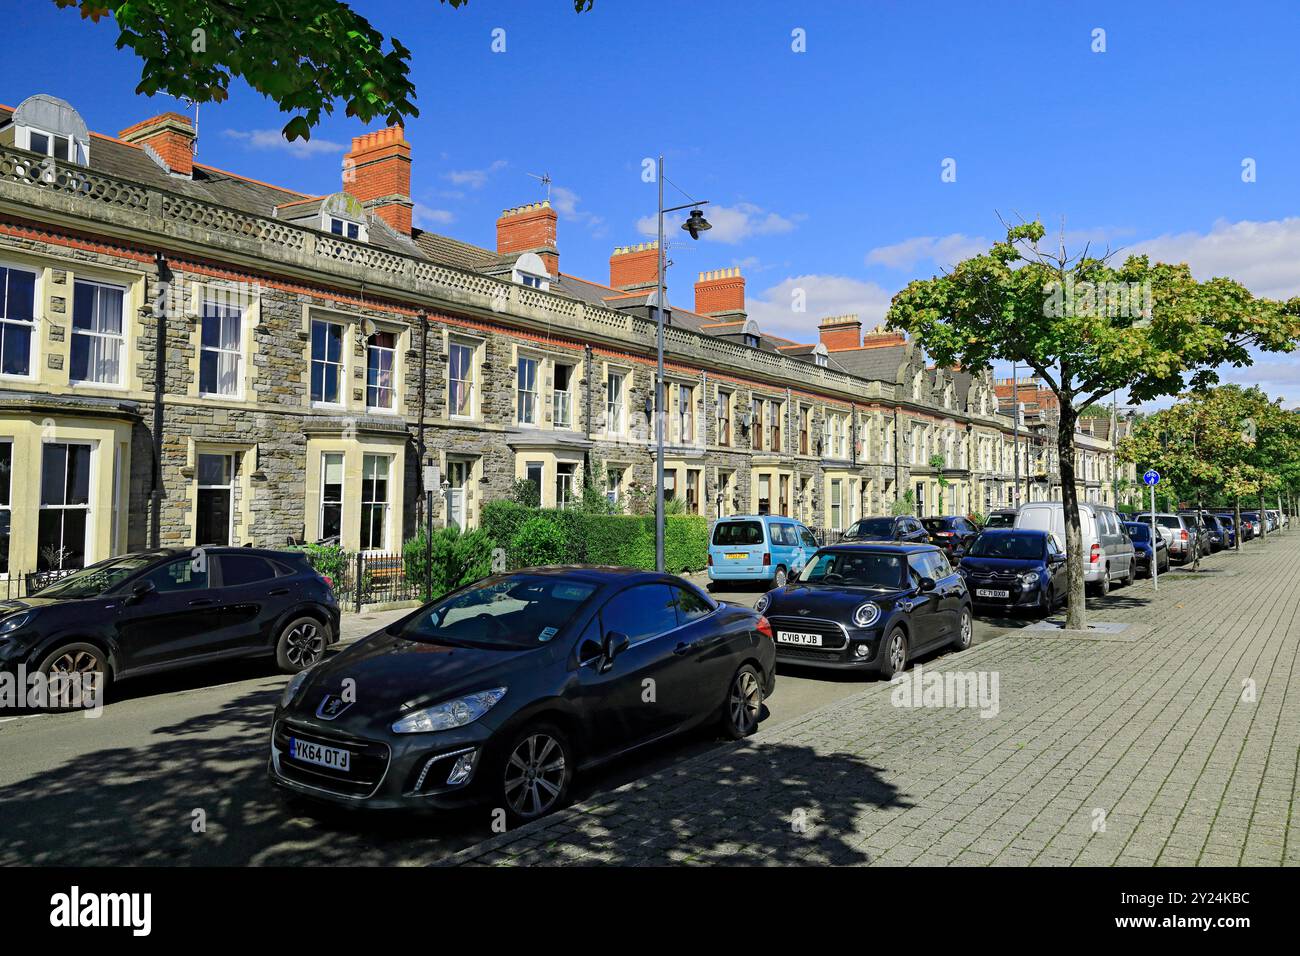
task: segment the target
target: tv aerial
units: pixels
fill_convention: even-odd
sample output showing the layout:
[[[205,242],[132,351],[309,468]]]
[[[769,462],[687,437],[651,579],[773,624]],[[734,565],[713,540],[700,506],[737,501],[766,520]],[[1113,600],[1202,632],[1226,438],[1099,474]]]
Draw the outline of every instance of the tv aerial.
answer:
[[[536,179],[546,188],[546,198],[549,203],[551,196],[551,191],[552,179],[548,173],[544,172],[541,174],[526,173],[530,177]]]

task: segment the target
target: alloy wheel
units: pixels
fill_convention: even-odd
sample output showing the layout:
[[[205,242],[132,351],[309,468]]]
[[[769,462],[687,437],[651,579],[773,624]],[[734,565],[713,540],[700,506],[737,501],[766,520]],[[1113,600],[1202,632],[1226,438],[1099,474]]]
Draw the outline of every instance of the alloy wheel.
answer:
[[[758,679],[750,669],[742,669],[734,679],[729,699],[729,711],[732,727],[742,736],[747,736],[758,723],[762,705],[762,692]]]
[[[51,663],[49,669],[50,673],[69,674],[89,674],[100,670],[98,657],[88,650],[78,649],[70,649],[62,654]]]
[[[900,631],[895,631],[890,641],[888,652],[888,657],[893,674],[903,671],[906,659],[906,650],[905,641]]]
[[[525,737],[516,747],[507,761],[504,784],[505,796],[515,814],[524,818],[540,817],[552,809],[562,794],[567,768],[564,749],[557,739],[546,733],[538,732]]]
[[[957,646],[959,650],[964,650],[970,647],[973,635],[973,622],[971,613],[968,609],[964,609],[961,613],[961,621],[959,629],[959,636]]]
[[[295,667],[304,668],[313,664],[320,658],[324,648],[324,639],[317,625],[309,622],[302,622],[295,626],[287,635],[285,652],[288,659]]]

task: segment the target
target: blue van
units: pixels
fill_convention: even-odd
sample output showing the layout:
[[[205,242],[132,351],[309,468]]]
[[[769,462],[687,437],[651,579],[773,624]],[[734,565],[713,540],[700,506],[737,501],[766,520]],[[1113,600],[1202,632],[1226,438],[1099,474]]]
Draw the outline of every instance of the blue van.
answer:
[[[817,549],[817,543],[811,531],[796,519],[774,515],[748,515],[720,518],[715,523],[711,535],[708,559],[709,589],[715,589],[719,581],[767,581],[778,587],[784,586],[789,576],[797,573]]]

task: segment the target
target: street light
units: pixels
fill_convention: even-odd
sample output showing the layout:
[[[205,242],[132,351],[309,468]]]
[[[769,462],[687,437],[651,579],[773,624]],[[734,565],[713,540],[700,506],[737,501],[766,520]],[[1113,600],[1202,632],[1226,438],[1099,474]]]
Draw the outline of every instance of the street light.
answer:
[[[711,226],[698,208],[709,201],[696,201],[680,206],[665,208],[663,195],[664,169],[663,155],[659,155],[657,163],[658,206],[657,219],[658,234],[657,247],[657,279],[655,303],[657,335],[657,374],[655,384],[656,433],[656,485],[655,510],[656,570],[662,573],[665,569],[664,474],[664,408],[664,318],[663,305],[665,296],[664,281],[664,214],[689,208],[691,212],[682,227],[694,240]]]

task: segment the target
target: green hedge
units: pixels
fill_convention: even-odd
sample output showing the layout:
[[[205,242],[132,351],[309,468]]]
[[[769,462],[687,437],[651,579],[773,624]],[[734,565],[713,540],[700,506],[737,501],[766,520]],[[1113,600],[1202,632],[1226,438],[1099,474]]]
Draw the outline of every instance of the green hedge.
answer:
[[[424,600],[432,600],[492,573],[491,540],[484,531],[478,530],[461,533],[456,525],[433,530],[431,551],[432,569],[431,594],[424,594]],[[403,564],[406,581],[423,586],[426,579],[426,535],[421,531],[420,535],[405,542],[403,546]]]
[[[535,509],[510,501],[496,501],[483,506],[480,527],[495,547],[504,549],[507,567],[514,568],[543,563],[583,563],[624,566],[649,570],[654,568],[654,520],[652,516],[599,514],[573,509]],[[679,573],[702,570],[707,564],[708,538],[708,520],[699,515],[666,515],[665,520],[665,565],[668,572]]]

